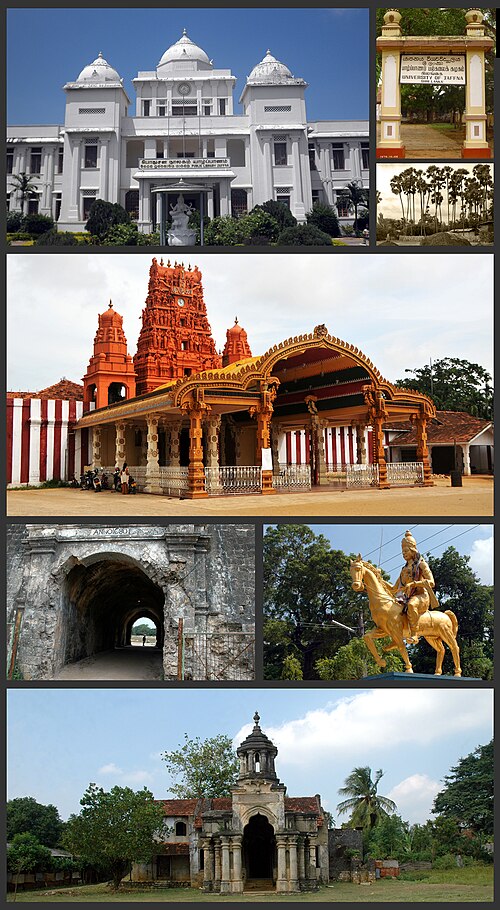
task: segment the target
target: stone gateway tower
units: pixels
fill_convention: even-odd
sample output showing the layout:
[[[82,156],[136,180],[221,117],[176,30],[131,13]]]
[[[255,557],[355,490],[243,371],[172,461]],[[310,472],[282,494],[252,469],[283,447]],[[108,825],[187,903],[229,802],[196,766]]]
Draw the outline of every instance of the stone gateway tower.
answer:
[[[164,679],[238,680],[254,678],[254,529],[251,525],[223,524],[140,525],[91,527],[77,524],[31,525],[12,525],[8,535],[8,659],[10,676],[16,668],[26,679],[54,679],[64,669],[66,679],[72,664],[112,653],[114,665],[132,646],[131,633],[134,623],[145,616],[155,626],[158,669]]]

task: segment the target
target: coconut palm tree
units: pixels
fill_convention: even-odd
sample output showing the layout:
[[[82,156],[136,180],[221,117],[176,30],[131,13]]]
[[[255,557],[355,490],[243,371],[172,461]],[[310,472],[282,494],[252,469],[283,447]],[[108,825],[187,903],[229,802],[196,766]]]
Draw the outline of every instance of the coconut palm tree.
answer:
[[[36,196],[36,182],[39,178],[35,175],[31,175],[21,171],[19,174],[10,175],[10,179],[13,185],[13,188],[20,197],[21,203],[21,209],[24,214],[25,208],[25,203],[30,199]]]
[[[344,787],[340,788],[338,793],[349,798],[338,804],[337,811],[342,814],[351,811],[350,824],[356,827],[362,827],[366,830],[371,830],[381,818],[385,817],[394,812],[397,807],[393,801],[377,793],[378,784],[384,772],[380,770],[376,771],[373,781],[371,767],[355,767],[345,780]]]
[[[356,235],[358,235],[357,221],[358,217],[358,210],[359,206],[368,207],[368,195],[367,191],[363,189],[362,184],[356,181],[351,181],[347,186],[343,192],[345,193],[349,209],[354,210],[354,226]]]

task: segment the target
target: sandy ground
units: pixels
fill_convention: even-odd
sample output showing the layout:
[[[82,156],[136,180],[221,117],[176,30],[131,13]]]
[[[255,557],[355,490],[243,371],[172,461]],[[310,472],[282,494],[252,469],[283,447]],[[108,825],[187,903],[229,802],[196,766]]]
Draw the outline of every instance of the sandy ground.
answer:
[[[402,123],[401,128],[401,139],[406,148],[406,158],[430,158],[435,159],[444,158],[448,159],[461,158],[461,154],[463,135],[463,131],[441,130],[426,124],[410,124]],[[380,139],[380,124],[377,124],[377,144]],[[493,143],[489,143],[493,155]]]
[[[280,516],[314,517],[319,516],[382,517],[433,516],[493,516],[493,478],[488,476],[463,477],[463,487],[451,488],[449,478],[436,477],[434,488],[394,488],[387,490],[331,491],[324,488],[310,492],[269,495],[238,495],[191,500],[181,500],[145,494],[130,496],[119,496],[109,492],[96,493],[69,489],[21,490],[9,491],[7,495],[7,516],[54,517],[95,517],[118,518],[122,516],[138,518],[153,516],[192,518],[210,516],[226,519],[243,516],[257,516],[269,518]]]
[[[131,648],[101,652],[91,657],[67,665],[53,678],[57,680],[73,680],[77,681],[96,680],[161,680],[163,667],[161,651],[139,647],[135,648]]]

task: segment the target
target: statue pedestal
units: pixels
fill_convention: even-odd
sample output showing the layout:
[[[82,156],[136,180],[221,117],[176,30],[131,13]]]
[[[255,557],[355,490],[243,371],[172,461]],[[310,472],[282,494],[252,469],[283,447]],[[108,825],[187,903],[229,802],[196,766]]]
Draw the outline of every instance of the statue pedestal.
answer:
[[[439,676],[434,674],[394,672],[382,673],[362,678],[359,682],[374,681],[384,681],[388,680],[402,682],[418,680],[420,682],[423,680],[433,683],[443,680],[457,682],[481,681],[480,678],[448,675],[443,674]]]
[[[196,231],[188,228],[182,229],[176,228],[178,229],[172,229],[167,232],[168,246],[194,246],[196,238]]]

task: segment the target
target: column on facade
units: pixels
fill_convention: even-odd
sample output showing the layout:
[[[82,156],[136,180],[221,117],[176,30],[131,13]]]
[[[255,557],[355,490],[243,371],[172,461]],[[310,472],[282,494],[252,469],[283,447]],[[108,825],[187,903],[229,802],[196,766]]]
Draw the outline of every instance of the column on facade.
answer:
[[[306,859],[308,860],[308,879],[311,881],[317,881],[316,868],[316,843],[317,839],[315,835],[311,835],[309,839],[309,855]]]
[[[94,468],[101,469],[102,465],[101,460],[101,427],[93,427],[92,436],[92,464]]]
[[[327,468],[325,450],[325,446],[324,431],[328,423],[323,420],[316,414],[312,412],[310,420],[310,430],[312,438],[313,449],[315,454],[316,474],[315,480],[317,484],[324,485],[328,483],[327,474]]]
[[[219,182],[220,202],[220,216],[226,216],[231,214],[231,201],[230,182],[228,178],[221,178]]]
[[[432,471],[430,463],[427,441],[427,417],[423,414],[419,414],[416,419],[417,443],[417,461],[423,462],[424,486],[433,486]]]
[[[148,457],[148,441],[147,426],[146,429],[142,428],[140,429],[141,435],[141,460],[140,462],[141,466],[146,466]]]
[[[231,891],[230,870],[229,836],[221,836],[221,878],[220,889],[221,893],[228,893]]]
[[[277,871],[276,892],[287,892],[289,889],[287,875],[286,852],[287,841],[285,835],[276,835],[277,857]]]
[[[320,146],[321,171],[324,176],[324,184],[326,192],[328,205],[333,205],[334,201],[333,192],[333,184],[331,162],[331,153],[329,144],[324,144]]]
[[[208,837],[202,840],[201,846],[204,852],[203,888],[206,891],[213,891],[214,869],[214,850],[211,838]]]
[[[232,886],[231,890],[235,893],[241,893],[243,889],[242,860],[242,835],[233,835],[232,840],[233,867]]]
[[[54,155],[55,151],[54,146],[49,146],[45,151],[43,166],[43,171],[44,177],[42,194],[41,199],[41,212],[48,215],[52,215],[52,192],[54,177]]]
[[[300,221],[305,220],[306,209],[304,199],[304,193],[299,144],[299,137],[293,136],[291,141],[292,145],[293,184],[294,210],[295,217]]]
[[[182,426],[182,420],[178,420],[169,424],[170,435],[169,458],[169,467],[180,467],[180,437]]]
[[[71,221],[77,221],[81,220],[80,213],[79,195],[80,191],[80,174],[81,162],[80,164],[82,140],[78,137],[74,137],[72,145],[71,166],[71,175],[70,202],[68,216]]]
[[[140,230],[145,233],[150,231],[152,226],[151,221],[151,207],[150,184],[148,180],[139,180],[139,214],[138,225]]]
[[[212,220],[214,216],[214,193],[213,186],[207,187],[207,215],[210,220]]]
[[[463,462],[463,471],[464,475],[471,475],[470,449],[470,444],[462,444]]]
[[[356,430],[356,458],[357,464],[367,464],[366,437],[366,426],[362,423],[353,423],[353,426]]]
[[[274,188],[273,173],[271,149],[272,137],[270,134],[262,137],[264,166],[263,171],[263,191],[265,188],[265,193],[266,199],[274,199]]]
[[[288,840],[289,844],[289,859],[290,863],[289,876],[289,887],[290,891],[299,891],[298,860],[298,837],[295,835],[291,835]]]
[[[298,852],[298,873],[299,883],[303,882],[306,877],[306,870],[305,847],[305,840],[303,835],[299,835],[297,850]]]
[[[222,875],[221,848],[220,840],[216,840],[214,844],[214,890],[220,890],[221,879]]]
[[[108,139],[100,139],[100,158],[99,162],[100,172],[100,182],[99,195],[101,199],[108,200]]]
[[[478,9],[468,9],[465,15],[467,21],[466,34],[467,38],[466,53],[466,86],[465,117],[466,135],[463,145],[462,156],[468,158],[491,158],[491,153],[487,140],[487,125],[485,79],[485,50],[488,44],[492,43],[490,38],[486,37],[483,23],[484,13]]]
[[[147,427],[147,452],[145,492],[159,494],[162,492],[159,462],[159,417],[156,415],[148,415],[146,419]]]
[[[115,464],[119,466],[121,470],[123,464],[126,460],[125,436],[126,430],[126,423],[122,421],[115,423]]]
[[[219,440],[221,424],[221,415],[209,415],[204,421],[206,448],[206,453],[207,483],[212,493],[222,492],[222,487],[220,482],[219,461]]]
[[[377,43],[377,49],[381,50],[381,98],[380,125],[381,135],[377,151],[377,157],[405,157],[405,148],[401,140],[400,132],[401,120],[400,65],[400,50],[390,45],[384,47],[385,39],[401,38],[401,15],[397,9],[388,9],[384,16],[384,24],[382,28],[382,36]]]
[[[373,421],[373,440],[374,462],[378,465],[379,475],[379,488],[389,488],[387,476],[387,468],[384,445],[384,429],[383,431],[384,416],[378,415]]]
[[[273,474],[279,474],[280,470],[279,457],[279,440],[282,429],[281,425],[273,423],[271,425],[271,443],[273,467]]]
[[[251,416],[256,418],[257,423],[256,444],[256,461],[257,465],[262,465],[262,494],[274,494],[276,491],[273,485],[273,474],[271,440],[271,433],[270,431],[273,408],[272,402],[276,392],[274,388],[270,390],[264,384],[261,394],[261,400],[257,406],[251,408],[249,412]]]
[[[202,424],[210,409],[204,402],[201,391],[182,407],[183,412],[188,414],[190,423],[189,428],[190,445],[189,452],[188,489],[187,498],[202,498],[208,495],[205,489],[205,474],[203,460],[203,431]]]

